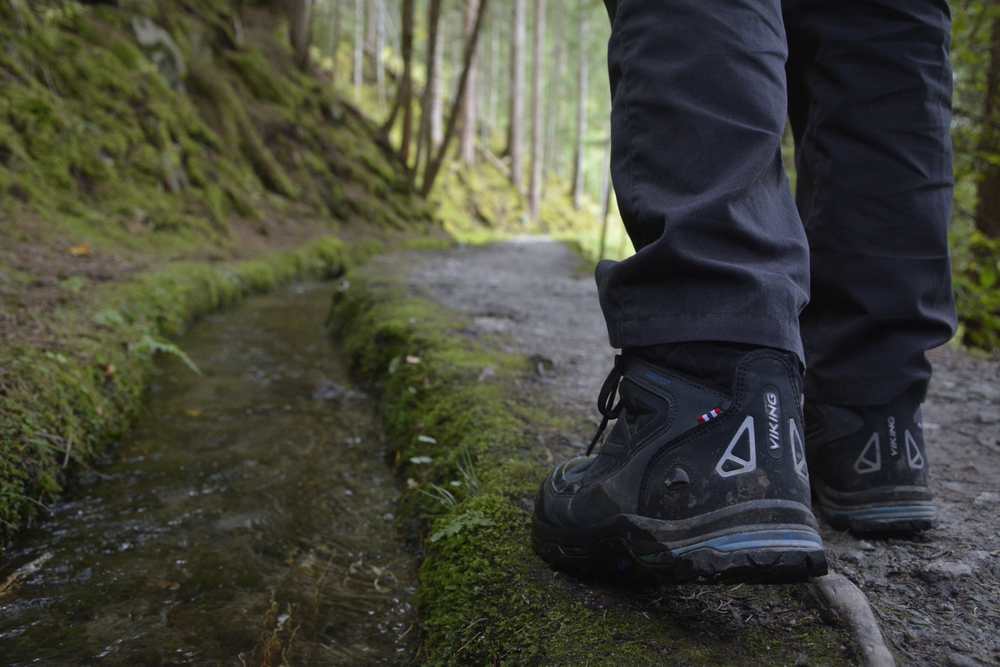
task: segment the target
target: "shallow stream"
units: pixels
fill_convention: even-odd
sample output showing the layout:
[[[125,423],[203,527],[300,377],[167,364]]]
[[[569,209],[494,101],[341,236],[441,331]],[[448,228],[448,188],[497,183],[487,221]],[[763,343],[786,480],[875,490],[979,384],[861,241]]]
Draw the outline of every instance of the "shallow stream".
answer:
[[[178,344],[202,371],[200,376],[175,357],[160,362],[143,414],[107,465],[82,473],[78,488],[6,553],[0,567],[0,665],[72,665],[83,664],[161,665],[404,664],[411,660],[416,632],[411,604],[415,578],[413,559],[404,547],[393,517],[398,492],[368,398],[350,384],[341,361],[322,328],[333,287],[307,283],[252,299],[241,306],[201,320]]]

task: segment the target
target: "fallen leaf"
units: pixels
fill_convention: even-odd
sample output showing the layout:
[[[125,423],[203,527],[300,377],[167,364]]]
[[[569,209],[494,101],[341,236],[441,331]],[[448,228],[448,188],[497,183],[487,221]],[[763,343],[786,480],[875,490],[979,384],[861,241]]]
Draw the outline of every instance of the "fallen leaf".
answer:
[[[85,243],[70,247],[68,251],[70,255],[78,257],[85,256],[90,256],[92,252],[90,244],[85,242]]]

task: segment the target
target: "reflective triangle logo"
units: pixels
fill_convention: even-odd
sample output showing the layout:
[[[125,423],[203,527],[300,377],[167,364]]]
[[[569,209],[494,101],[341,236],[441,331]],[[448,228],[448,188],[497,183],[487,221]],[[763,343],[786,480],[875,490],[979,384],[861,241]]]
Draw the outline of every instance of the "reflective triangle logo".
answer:
[[[789,439],[791,443],[792,456],[795,470],[799,476],[808,482],[809,478],[807,462],[805,452],[804,444],[794,419],[789,418]]]
[[[876,431],[870,438],[855,462],[854,467],[855,471],[861,474],[873,473],[881,470],[881,457],[880,436]]]
[[[922,469],[925,466],[924,457],[909,430],[905,430],[905,442],[908,464],[911,469],[916,470]]]
[[[756,467],[755,421],[752,415],[748,415],[744,420],[716,465],[715,469],[719,476],[725,478],[755,471]],[[747,444],[745,456],[741,456],[735,450],[744,440]]]

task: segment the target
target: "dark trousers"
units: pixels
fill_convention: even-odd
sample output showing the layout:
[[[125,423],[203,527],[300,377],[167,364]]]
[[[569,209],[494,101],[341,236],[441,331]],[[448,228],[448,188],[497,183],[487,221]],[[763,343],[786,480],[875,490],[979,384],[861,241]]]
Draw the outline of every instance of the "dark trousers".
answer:
[[[807,366],[806,395],[813,401],[854,405],[882,404],[911,389],[925,390],[931,369],[924,352],[949,340],[955,326],[947,237],[952,187],[950,138],[951,74],[948,58],[950,17],[946,0],[607,0],[613,26],[608,52],[612,94],[612,175],[622,216],[637,253],[623,262],[602,262],[596,270],[600,299],[614,348],[692,341],[722,341],[776,347],[796,352]],[[795,138],[797,177],[795,198],[782,166],[780,143],[789,117]]]

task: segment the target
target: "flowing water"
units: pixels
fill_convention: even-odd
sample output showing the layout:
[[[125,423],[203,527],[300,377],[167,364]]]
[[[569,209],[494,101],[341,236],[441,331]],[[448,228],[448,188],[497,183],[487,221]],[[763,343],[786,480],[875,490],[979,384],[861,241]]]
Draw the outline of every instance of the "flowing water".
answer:
[[[0,664],[244,665],[295,664],[397,664],[411,662],[416,632],[411,604],[415,578],[413,559],[404,547],[393,517],[397,491],[368,399],[349,385],[342,363],[322,327],[332,287],[309,283],[260,297],[198,323],[178,344],[203,372],[199,376],[174,357],[160,362],[143,415],[115,453],[113,462],[81,475],[79,487],[42,522],[9,550],[0,564]]]

